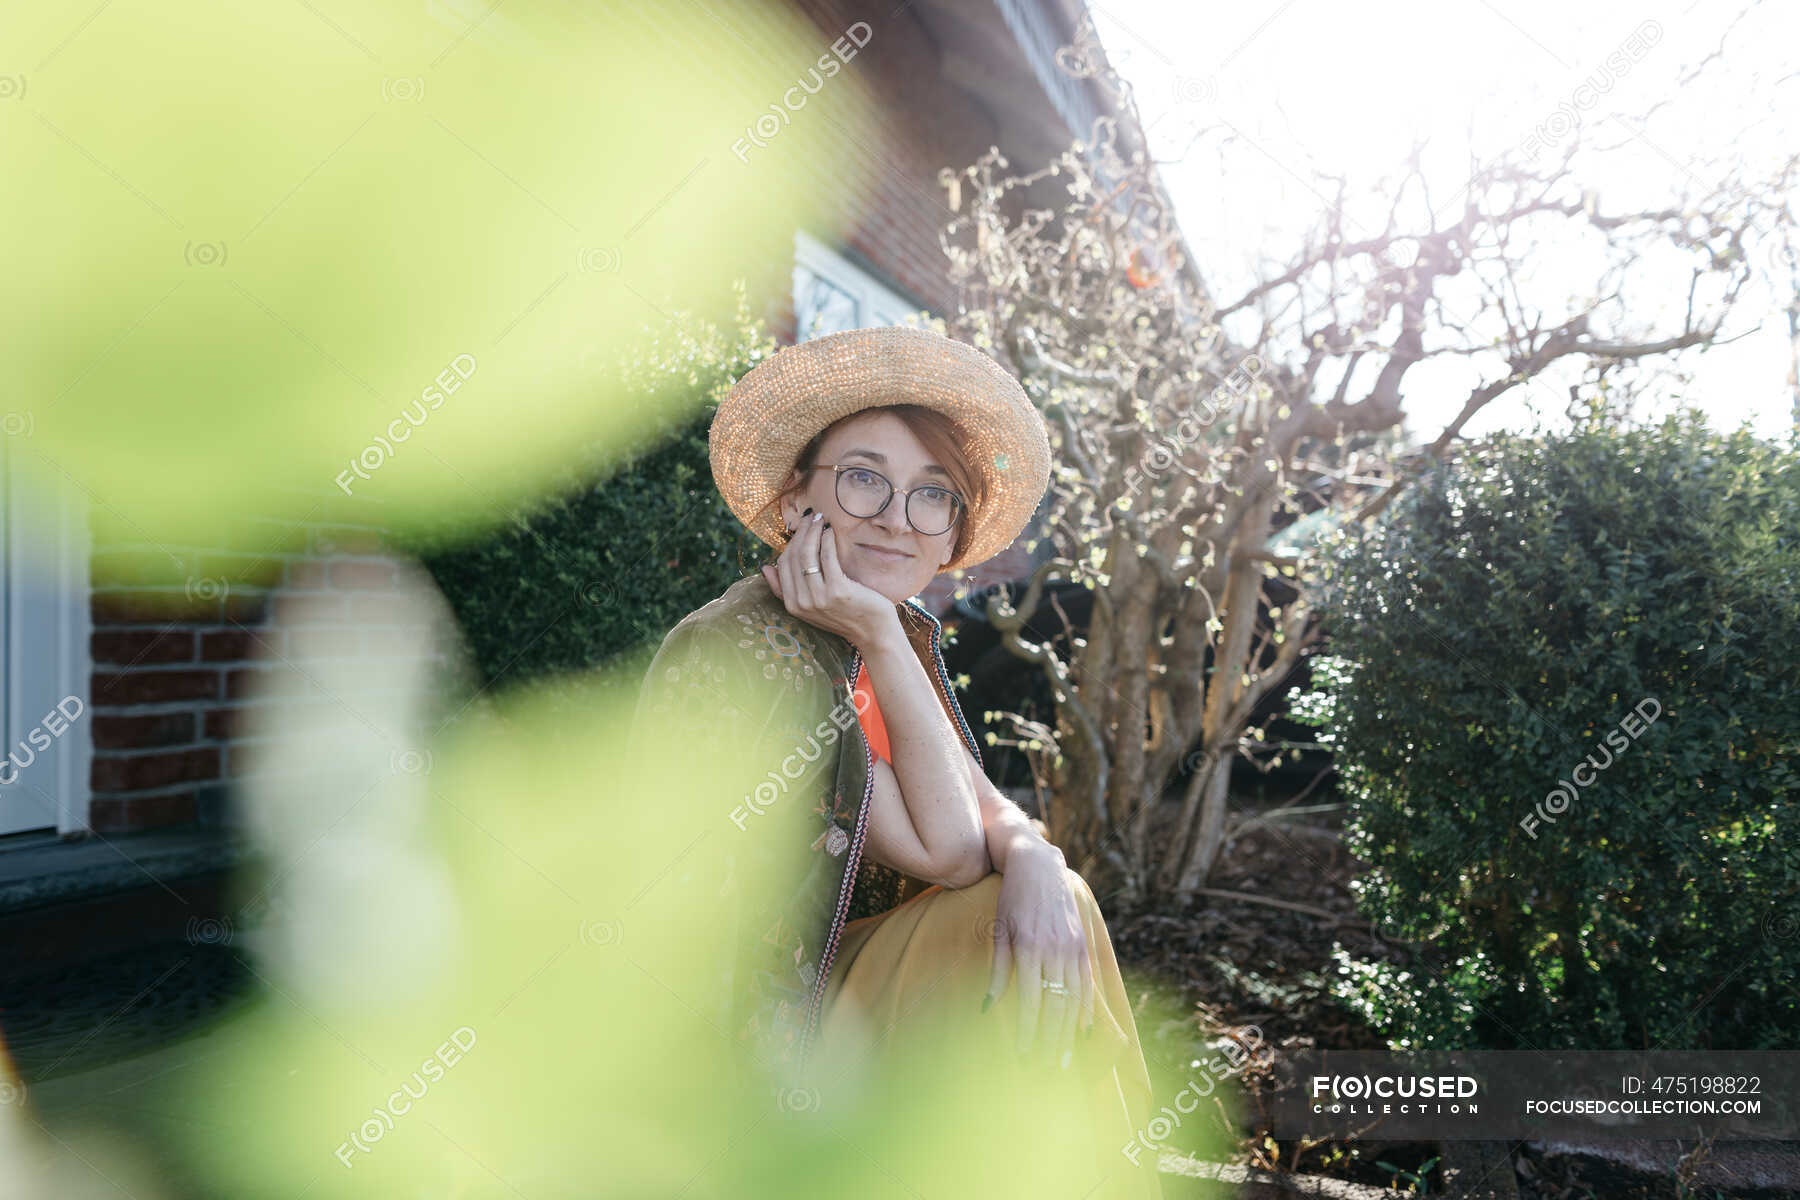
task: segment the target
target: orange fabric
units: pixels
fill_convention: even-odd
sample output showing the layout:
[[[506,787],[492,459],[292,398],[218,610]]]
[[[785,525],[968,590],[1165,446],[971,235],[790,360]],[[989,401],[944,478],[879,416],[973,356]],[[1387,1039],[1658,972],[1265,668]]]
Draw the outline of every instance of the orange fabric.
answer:
[[[859,719],[873,755],[880,760],[891,762],[888,734],[869,679],[866,663],[859,664],[858,679],[854,692],[866,698],[866,704],[859,702]]]

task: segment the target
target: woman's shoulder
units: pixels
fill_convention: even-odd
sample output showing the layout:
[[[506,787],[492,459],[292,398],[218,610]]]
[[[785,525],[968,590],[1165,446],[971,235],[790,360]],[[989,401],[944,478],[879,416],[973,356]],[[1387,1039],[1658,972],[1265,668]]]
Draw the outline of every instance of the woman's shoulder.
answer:
[[[838,681],[848,676],[848,642],[790,615],[760,574],[734,582],[723,594],[683,618],[667,633],[646,669],[637,704],[635,722],[675,720],[686,735],[702,739],[721,721],[733,721],[783,747],[805,742],[799,731],[813,728],[838,702]]]
[[[749,629],[762,629],[771,625],[804,625],[787,613],[759,571],[735,581],[719,596],[684,616],[666,634],[663,641],[665,647],[698,639],[708,634],[730,636],[734,641]]]
[[[849,645],[841,638],[790,614],[759,571],[735,581],[718,597],[683,617],[665,635],[657,657],[667,659],[704,651],[731,656],[748,665],[754,662],[755,672],[766,677],[842,673],[849,660]]]

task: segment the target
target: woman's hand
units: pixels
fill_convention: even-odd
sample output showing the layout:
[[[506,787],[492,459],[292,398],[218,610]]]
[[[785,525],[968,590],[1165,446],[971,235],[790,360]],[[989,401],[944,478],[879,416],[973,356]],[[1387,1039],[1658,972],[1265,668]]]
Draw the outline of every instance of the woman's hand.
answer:
[[[994,955],[988,996],[998,1000],[1006,988],[1010,968],[1016,968],[1020,1011],[1020,1053],[1028,1053],[1036,1042],[1039,1055],[1048,1054],[1051,1062],[1064,1063],[1072,1048],[1077,1026],[1090,1033],[1094,1022],[1095,985],[1082,915],[1067,878],[1067,869],[1058,857],[1048,853],[1026,854],[1021,846],[1010,853],[997,904]],[[1043,986],[1046,981],[1062,984],[1069,992],[1063,996]]]
[[[844,637],[866,653],[880,638],[896,635],[905,640],[895,604],[877,591],[844,575],[838,562],[834,533],[826,528],[820,513],[805,518],[773,566],[764,566],[761,573],[792,616]],[[807,574],[807,567],[819,567],[817,572]]]

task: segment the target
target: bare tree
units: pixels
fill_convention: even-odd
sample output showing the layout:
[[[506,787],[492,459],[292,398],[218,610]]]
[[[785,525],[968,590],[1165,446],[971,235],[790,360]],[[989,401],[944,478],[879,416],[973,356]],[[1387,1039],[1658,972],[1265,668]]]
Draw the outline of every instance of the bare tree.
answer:
[[[1042,668],[1057,702],[1055,730],[1014,718],[1014,733],[1049,740],[1050,832],[1081,870],[1100,870],[1130,906],[1153,898],[1185,903],[1205,884],[1228,834],[1230,764],[1271,749],[1249,725],[1257,705],[1285,683],[1321,632],[1312,602],[1318,573],[1301,546],[1275,537],[1296,516],[1329,523],[1370,519],[1426,464],[1450,454],[1471,417],[1565,358],[1581,363],[1590,386],[1626,363],[1716,342],[1749,274],[1745,240],[1789,219],[1781,202],[1798,160],[1758,184],[1733,177],[1655,211],[1612,211],[1571,171],[1579,136],[1543,168],[1519,152],[1474,168],[1451,218],[1437,218],[1416,150],[1387,196],[1385,227],[1359,232],[1341,179],[1317,228],[1241,296],[1214,297],[1191,261],[1153,163],[1119,134],[1142,126],[1128,87],[1106,65],[1087,22],[1058,61],[1111,93],[1116,111],[1041,171],[1014,176],[997,150],[941,177],[956,215],[941,237],[964,301],[954,331],[1008,361],[1047,416],[1057,453],[1048,526],[1056,554],[1037,569],[1016,607],[996,596],[988,610],[1012,652]],[[1462,355],[1482,373],[1452,421],[1410,454],[1400,446],[1404,379],[1418,362]],[[1631,291],[1648,254],[1674,251],[1689,268],[1686,311],[1677,328],[1646,328],[1632,319]],[[1530,283],[1537,247],[1550,237],[1582,239],[1604,264],[1587,293],[1568,304]],[[1021,632],[1055,579],[1093,590],[1093,619],[1067,656]],[[1161,802],[1184,759],[1192,771],[1177,804]],[[1050,189],[1059,206],[1032,208],[1021,198]]]

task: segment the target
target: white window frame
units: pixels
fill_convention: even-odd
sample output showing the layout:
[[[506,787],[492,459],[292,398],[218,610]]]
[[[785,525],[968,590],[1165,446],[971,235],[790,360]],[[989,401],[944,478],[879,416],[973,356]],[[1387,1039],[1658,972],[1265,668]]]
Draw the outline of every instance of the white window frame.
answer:
[[[885,286],[867,271],[804,230],[796,230],[792,298],[795,310],[795,336],[798,341],[808,340],[810,335],[800,305],[808,273],[848,294],[856,305],[856,319],[849,329],[902,324],[906,317],[926,310],[924,306]],[[836,331],[822,328],[820,335]]]
[[[21,754],[21,741],[37,755],[11,784],[0,783],[0,835],[53,829],[65,836],[88,831],[92,742],[90,563],[91,538],[84,502],[47,472],[30,470],[23,437],[0,436],[0,761],[10,753]],[[69,696],[82,705],[78,715],[57,735],[43,728],[44,718]],[[28,738],[34,729],[51,738],[48,747],[36,748]]]

